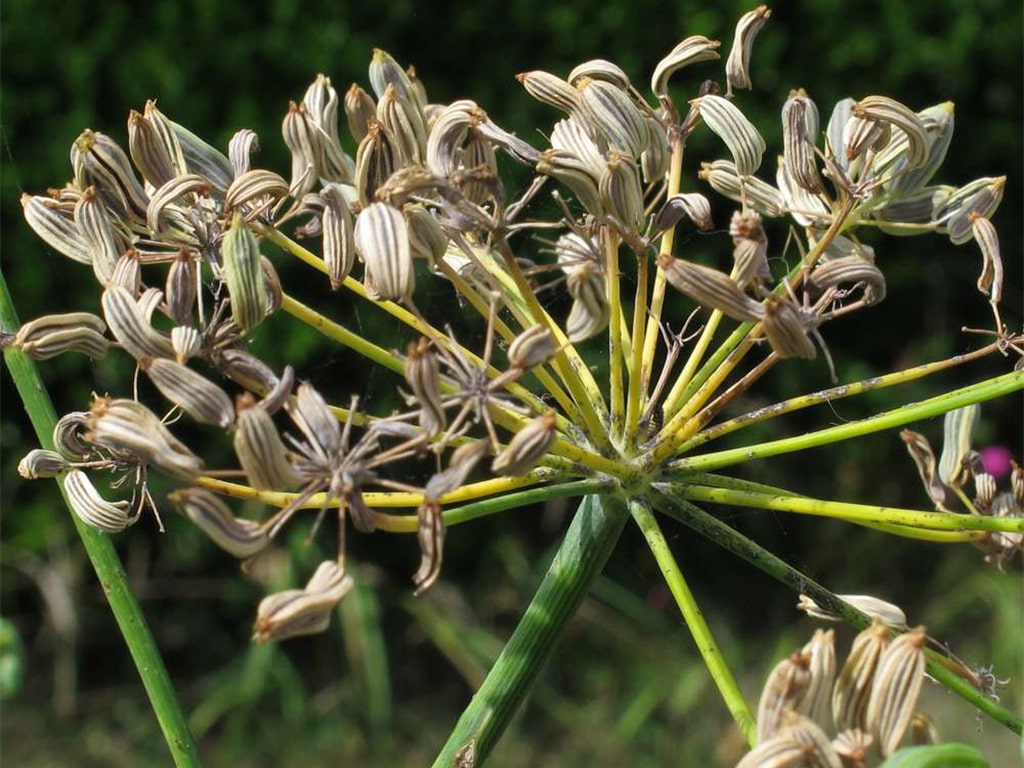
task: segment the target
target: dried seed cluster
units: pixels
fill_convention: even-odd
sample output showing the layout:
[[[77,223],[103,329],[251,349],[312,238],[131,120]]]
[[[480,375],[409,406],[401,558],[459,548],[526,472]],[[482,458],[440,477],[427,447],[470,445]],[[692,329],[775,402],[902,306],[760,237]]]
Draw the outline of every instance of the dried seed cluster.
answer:
[[[1020,349],[999,318],[1003,266],[991,217],[1001,200],[1005,178],[982,178],[960,187],[933,184],[954,130],[950,103],[915,111],[882,95],[842,100],[822,128],[818,108],[806,92],[795,90],[782,107],[783,146],[771,182],[758,176],[768,146],[732,91],[751,88],[752,45],[771,14],[763,5],[741,18],[725,68],[727,91],[693,78],[687,99],[675,99],[672,80],[689,68],[718,60],[720,43],[699,35],[685,38],[654,69],[647,98],[617,64],[599,59],[578,64],[566,77],[537,69],[517,76],[525,91],[557,113],[538,147],[505,130],[474,100],[432,103],[421,80],[383,51],[374,51],[367,90],[354,83],[342,98],[322,73],[286,111],[281,132],[293,160],[286,174],[251,166],[260,141],[252,130],[239,130],[222,153],[149,104],[129,114],[127,150],[102,133],[86,129],[71,147],[72,179],[61,188],[21,198],[26,221],[51,250],[91,269],[98,287],[97,313],[77,311],[34,319],[1,341],[39,360],[74,351],[99,359],[114,347],[133,358],[141,372],[137,397],[97,396],[88,411],[66,414],[53,436],[57,451],[32,451],[18,467],[25,478],[64,476],[76,515],[100,530],[115,533],[160,506],[149,489],[152,471],[179,485],[168,500],[216,545],[239,559],[257,556],[302,509],[337,512],[338,548],[303,588],[270,595],[259,607],[254,637],[260,641],[319,631],[352,585],[344,566],[346,521],[365,534],[380,527],[418,531],[422,560],[413,578],[420,592],[441,573],[446,504],[555,480],[599,478],[615,487],[658,478],[685,437],[683,392],[693,373],[675,370],[685,336],[660,321],[682,297],[665,295],[666,284],[707,311],[708,334],[726,317],[741,323],[766,354],[708,415],[708,419],[779,360],[816,358],[822,324],[876,304],[887,296],[883,265],[861,232],[944,233],[955,243],[977,240],[984,260],[978,286],[992,306],[1003,352]],[[249,344],[269,315],[283,310],[396,373],[407,408],[380,414],[354,400],[339,409],[289,365],[258,359]],[[296,301],[277,274],[282,249],[325,274],[324,287],[368,300],[412,330],[399,351],[380,349],[358,335]],[[765,703],[764,729],[790,733],[779,754],[827,744],[806,719],[824,707],[827,654],[812,650],[790,659]],[[978,513],[1019,516],[1024,482],[1015,469],[1013,494],[1001,494],[965,455],[937,470],[925,440],[906,438],[939,507],[968,475],[975,480]],[[477,352],[417,307],[418,287],[430,279],[447,281],[459,307],[487,321],[482,348]],[[177,414],[230,435],[237,463],[210,474],[202,455],[173,434],[167,416]],[[680,160],[688,136],[705,128],[721,140],[722,156],[701,163],[702,191],[681,191]],[[720,258],[679,257],[673,246],[676,232],[701,231],[711,243],[716,225],[732,239]],[[905,725],[901,708],[864,703],[874,722],[849,721],[887,747]],[[785,217],[796,225],[802,258],[785,276],[778,271],[784,249],[770,238],[771,220]],[[235,517],[223,496],[254,497],[278,508],[258,521]],[[595,381],[587,341],[606,333],[609,341],[607,387]],[[514,195],[504,188],[498,159],[530,168],[530,183]],[[982,544],[1000,566],[1020,543],[1020,536],[993,533]],[[558,214],[541,219],[533,202],[549,186]],[[787,711],[796,694],[808,696],[808,710]],[[403,517],[383,511],[400,503],[417,512]],[[219,480],[226,470],[244,478],[244,485]],[[631,308],[621,289],[638,286]]]
[[[890,628],[877,616],[872,625],[857,636],[843,666],[837,667],[834,630],[817,630],[809,643],[778,664],[770,674],[762,692],[757,715],[758,745],[739,762],[737,768],[765,768],[769,766],[827,766],[837,768],[864,768],[878,764],[898,749],[910,733],[912,720],[928,721],[915,709],[924,680],[926,635],[923,627],[912,628],[892,639]],[[922,731],[914,729],[914,740]]]

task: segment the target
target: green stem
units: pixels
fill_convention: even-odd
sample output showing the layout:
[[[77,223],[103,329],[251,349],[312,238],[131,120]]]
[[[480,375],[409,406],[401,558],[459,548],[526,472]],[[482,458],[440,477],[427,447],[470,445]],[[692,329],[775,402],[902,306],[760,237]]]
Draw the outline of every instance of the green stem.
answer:
[[[651,494],[648,500],[655,509],[681,522],[702,536],[728,550],[800,594],[806,594],[825,610],[858,629],[864,629],[870,622],[868,617],[827,589],[750,539],[690,502],[679,498],[674,492],[674,485]],[[937,660],[937,654],[928,653],[927,673],[972,705],[1017,734],[1022,733],[1022,721],[1020,717],[999,705]]]
[[[434,768],[452,768],[458,765],[481,765],[524,700],[544,664],[550,657],[592,583],[610,556],[627,517],[627,510],[623,501],[610,495],[598,496],[590,495],[583,499],[560,547],[522,619],[483,683],[463,713],[434,763]]]
[[[1012,533],[1024,533],[1024,518],[998,518],[986,516],[915,510],[817,499],[680,483],[676,487],[676,492],[684,498],[691,500],[833,518],[855,523],[890,523],[896,525],[941,531],[1000,531]]]
[[[954,409],[1006,395],[1024,389],[1024,372],[1017,371],[980,382],[919,402],[906,405],[862,420],[779,440],[680,459],[672,463],[672,468],[682,470],[712,470],[753,460],[824,445],[904,425],[911,422],[941,415]]]
[[[175,765],[179,768],[194,768],[202,765],[194,739],[178,703],[167,671],[140,607],[132,592],[124,570],[109,537],[91,528],[71,514],[72,520],[81,539],[141,678]],[[15,348],[4,349],[4,358],[41,445],[45,448],[53,450],[52,433],[58,417],[33,361]],[[0,331],[14,332],[20,325],[4,276],[0,272]],[[64,495],[63,478],[57,482]]]
[[[785,414],[823,403],[831,403],[844,398],[887,387],[906,383],[988,355],[998,350],[999,344],[993,343],[975,351],[856,382],[835,387],[810,394],[794,397],[756,410],[731,419],[699,432],[678,447],[677,451],[682,454],[690,452],[693,448],[730,433]]]
[[[646,501],[632,499],[628,505],[634,520],[640,528],[672,593],[702,657],[729,710],[751,747],[757,746],[757,725],[736,682],[721,653],[694,597],[674,557],[651,509]]]

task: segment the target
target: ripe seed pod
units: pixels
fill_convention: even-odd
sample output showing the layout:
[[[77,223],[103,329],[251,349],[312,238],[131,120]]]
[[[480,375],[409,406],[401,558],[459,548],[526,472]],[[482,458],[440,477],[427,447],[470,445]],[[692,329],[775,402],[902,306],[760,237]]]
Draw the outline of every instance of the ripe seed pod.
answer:
[[[675,226],[684,216],[692,222],[702,231],[709,231],[713,226],[710,203],[706,197],[699,193],[677,193],[667,199],[655,217],[654,222],[655,231],[665,231]]]
[[[945,511],[947,504],[953,499],[953,492],[939,476],[935,456],[927,439],[921,434],[908,430],[904,430],[899,434],[914,461],[926,491],[935,504],[937,509]]]
[[[622,90],[609,82],[584,78],[575,86],[580,93],[581,110],[579,114],[598,136],[602,137],[610,149],[615,149],[634,159],[639,159],[649,142],[649,135],[645,118],[631,98]]]
[[[71,151],[71,160],[75,175],[75,185],[83,190],[91,186],[96,187],[106,206],[119,219],[130,218],[139,222],[146,222],[147,196],[136,176],[128,157],[120,146],[109,137],[101,133],[86,129],[73,143]]]
[[[229,143],[229,157],[234,179],[239,178],[250,170],[250,158],[252,154],[260,149],[258,135],[250,129],[241,129],[235,133]]]
[[[517,74],[515,77],[523,86],[529,95],[541,102],[555,107],[572,116],[580,107],[580,95],[578,90],[565,80],[545,71],[536,70]]]
[[[61,417],[55,425],[52,437],[55,448],[67,461],[86,461],[95,451],[94,446],[84,440],[83,436],[88,429],[88,418],[90,414],[86,412],[71,412]]]
[[[149,201],[146,211],[146,226],[154,233],[163,233],[172,238],[177,234],[173,225],[178,223],[176,219],[172,218],[172,226],[165,226],[166,214],[169,208],[174,213],[176,203],[182,198],[191,199],[192,196],[208,196],[211,190],[209,182],[203,177],[197,174],[191,173],[173,177],[163,185],[155,190]]]
[[[797,651],[778,663],[769,674],[759,701],[757,716],[757,734],[759,743],[775,735],[781,729],[783,715],[786,711],[797,707],[803,698],[811,681],[811,673],[809,669],[811,654],[805,651]]]
[[[422,112],[410,97],[403,98],[393,84],[389,84],[380,98],[377,105],[376,116],[393,142],[399,156],[399,165],[418,164],[425,162],[427,138],[424,118]]]
[[[759,167],[766,145],[763,138],[754,126],[732,102],[722,97],[712,94],[708,94],[692,102],[709,128],[723,140],[732,155],[738,174],[742,176],[753,175]]]
[[[973,434],[980,418],[980,406],[974,404],[947,412],[944,418],[944,429],[943,446],[938,465],[938,477],[948,485],[961,485],[966,479],[963,462],[970,452]]]
[[[258,607],[254,630],[253,640],[259,643],[321,632],[329,625],[331,614],[336,606],[354,586],[354,581],[341,565],[332,561],[323,561],[303,590],[287,590],[265,597]]]
[[[884,276],[877,266],[859,256],[842,256],[818,263],[808,280],[821,290],[843,284],[859,284],[863,286],[863,296],[866,305],[877,304],[886,297],[886,284]]]
[[[319,392],[308,382],[304,382],[299,385],[295,398],[284,402],[285,409],[295,425],[301,430],[309,443],[316,446],[325,455],[336,455],[341,451],[342,433],[338,421]]]
[[[421,111],[425,105],[419,101],[420,95],[414,86],[409,76],[387,52],[375,48],[369,67],[369,77],[372,89],[378,99],[383,98],[388,86],[392,84],[401,98],[411,100]]]
[[[933,220],[940,225],[939,230],[947,232],[953,244],[963,244],[973,237],[972,216],[990,218],[998,207],[1002,199],[1006,181],[1006,176],[981,178],[955,190],[942,204],[937,206],[933,212]]]
[[[557,149],[551,149],[543,152],[536,166],[536,171],[541,174],[552,177],[568,186],[585,210],[593,216],[601,216],[605,212],[598,185],[598,177],[594,175],[586,162],[569,151]]]
[[[288,111],[282,123],[282,136],[292,155],[292,170],[289,191],[292,197],[299,199],[313,188],[322,174],[323,135],[313,118],[309,113],[305,104],[290,102]]]
[[[899,748],[913,715],[923,682],[926,662],[923,649],[926,638],[924,626],[920,626],[900,636],[888,647],[879,661],[866,711],[866,723],[869,730],[878,740],[879,749],[883,757],[887,757]]]
[[[107,324],[115,337],[125,350],[138,360],[144,357],[173,357],[173,348],[169,339],[157,331],[150,325],[146,314],[129,291],[119,285],[110,285],[104,292],[101,300]]]
[[[95,187],[91,186],[84,190],[75,207],[75,220],[88,246],[94,272],[100,284],[106,284],[111,277],[124,245],[116,235],[110,216]]]
[[[183,364],[190,358],[199,354],[202,350],[203,340],[201,332],[192,326],[178,325],[171,329],[171,341],[176,361]]]
[[[711,40],[703,36],[698,35],[688,37],[675,46],[672,51],[657,64],[652,75],[651,84],[651,90],[661,100],[668,100],[668,81],[672,74],[682,68],[701,61],[719,59],[720,57],[716,50],[720,45],[719,41]]]
[[[340,191],[335,186],[326,186],[319,195],[324,204],[323,213],[321,218],[323,235],[323,257],[328,273],[332,290],[338,290],[354,266],[356,257],[354,239],[354,227],[350,210]]]
[[[17,470],[20,476],[25,479],[54,478],[69,467],[67,462],[61,454],[54,451],[42,449],[33,449],[20,460]]]
[[[422,338],[417,342],[409,343],[404,366],[405,378],[411,389],[416,403],[420,406],[419,423],[425,435],[431,438],[445,430],[446,418],[442,403],[440,371],[437,357],[427,339]]]
[[[414,594],[418,596],[430,588],[436,581],[440,573],[443,555],[443,547],[446,529],[440,505],[435,502],[424,501],[418,508],[418,520],[417,535],[421,553],[421,564],[412,578],[416,588]]]
[[[376,107],[372,97],[357,84],[353,83],[347,92],[344,101],[344,107],[350,132],[357,143],[361,143],[368,130],[370,121],[376,119]]]
[[[735,30],[733,44],[725,66],[726,75],[730,88],[751,89],[752,85],[749,76],[750,59],[755,38],[772,13],[764,4],[757,8],[744,14],[740,19]]]
[[[447,468],[432,476],[425,486],[424,497],[426,502],[436,502],[443,496],[456,490],[461,487],[470,473],[482,457],[487,453],[489,446],[489,440],[482,439],[462,445],[453,452]]]
[[[576,86],[582,78],[586,78],[608,82],[625,91],[630,88],[630,80],[624,71],[617,65],[612,62],[601,59],[594,59],[582,63],[573,68],[567,78],[570,85]]]
[[[371,298],[398,301],[411,299],[415,285],[415,279],[406,222],[400,211],[384,203],[373,203],[363,209],[356,219],[354,231],[355,245],[365,264],[364,281]]]
[[[805,715],[813,721],[824,724],[830,715],[831,698],[836,672],[835,637],[834,630],[819,630],[815,631],[811,640],[801,649],[801,653],[809,657],[808,669],[810,676],[808,687],[795,709],[798,713]]]
[[[599,181],[598,187],[603,207],[623,225],[638,235],[643,228],[645,219],[643,196],[638,168],[629,156],[613,149],[608,151],[608,159]]]
[[[555,122],[550,138],[553,149],[566,151],[585,166],[589,174],[595,179],[599,178],[605,168],[606,158],[581,122],[572,117]]]
[[[967,216],[972,228],[973,236],[981,251],[983,259],[983,265],[982,272],[977,281],[977,289],[988,297],[993,306],[1001,301],[1003,281],[1003,263],[1001,257],[998,235],[990,220],[978,213],[973,212]]]
[[[799,713],[788,709],[783,715],[782,721],[783,727],[778,734],[792,738],[799,743],[803,745],[806,751],[806,756],[804,765],[808,768],[844,768],[839,756],[825,732],[815,721]]]
[[[173,360],[162,358],[142,358],[139,364],[163,395],[198,421],[226,428],[233,423],[235,415],[231,400],[221,388],[197,372]]]
[[[493,472],[507,476],[523,476],[532,469],[547,453],[556,436],[556,415],[554,411],[550,411],[532,420],[517,433],[503,450],[497,454],[491,466]]]
[[[879,662],[890,642],[890,629],[876,616],[871,626],[858,634],[837,680],[832,697],[832,710],[836,728],[840,731],[857,728],[869,731],[866,717],[869,700]]]
[[[294,485],[298,479],[288,457],[288,452],[269,414],[261,407],[253,403],[251,396],[242,395],[236,402],[236,429],[234,439],[234,449],[251,486],[259,490],[280,490]]]
[[[165,295],[170,316],[177,326],[190,326],[193,311],[198,295],[198,271],[194,253],[191,249],[183,247],[179,251],[177,257],[171,264],[165,286]],[[172,331],[172,345],[174,345],[174,337]]]
[[[127,453],[138,461],[185,482],[194,482],[203,469],[203,461],[184,444],[175,437],[152,411],[136,401],[120,398],[95,397],[91,406],[87,422],[90,431],[85,435],[85,439],[97,445],[116,451]]]
[[[792,302],[773,294],[768,299],[764,307],[763,327],[772,349],[780,358],[787,359],[791,358],[812,359],[816,358],[816,350],[807,332],[813,327],[811,318],[807,316]]]
[[[918,115],[904,105],[888,97],[882,96],[867,96],[853,106],[853,113],[856,117],[884,123],[900,129],[907,137],[907,167],[912,168],[920,168],[928,158],[929,140],[925,127]]]
[[[265,206],[268,202],[275,203],[289,194],[289,184],[283,177],[274,172],[261,169],[256,169],[244,172],[232,181],[225,194],[223,208],[226,213],[251,204],[257,207]]]
[[[772,277],[767,258],[767,239],[761,224],[761,217],[755,212],[744,213],[740,211],[735,211],[730,222],[730,234],[733,238],[734,281],[743,290],[756,283],[760,284],[771,283]]]
[[[8,336],[0,343],[2,347],[10,346],[20,349],[23,353],[37,360],[45,360],[65,352],[80,352],[94,359],[104,358],[110,342],[102,335],[107,325],[97,316],[83,311],[63,314],[48,315],[37,318],[21,326],[13,336]]]
[[[898,606],[869,595],[841,594],[835,596],[871,617],[879,619],[886,625],[897,630],[906,630],[907,626],[905,613]],[[797,606],[798,610],[806,612],[808,616],[829,621],[842,621],[839,615],[824,610],[809,596],[801,594]]]
[[[88,242],[80,226],[76,223],[72,214],[63,213],[58,202],[46,197],[23,194],[20,199],[25,219],[31,228],[49,247],[75,261],[91,265],[92,257]]]
[[[163,115],[156,110],[151,100],[146,106],[146,115],[131,109],[128,121],[129,152],[135,167],[139,169],[144,179],[156,189],[184,171],[184,159],[179,146]],[[154,115],[150,110],[151,104],[154,108]]]
[[[746,754],[736,766],[736,768],[806,768],[807,749],[805,745],[795,740],[791,735],[780,735],[759,743],[756,747]]]
[[[179,490],[169,494],[168,499],[216,545],[233,556],[239,558],[248,558],[263,550],[270,541],[262,526],[253,521],[237,518],[232,515],[227,505],[216,495],[202,488],[189,488]]]
[[[659,266],[664,270],[668,282],[675,288],[706,307],[719,310],[733,319],[746,322],[761,319],[765,316],[765,307],[747,296],[731,278],[717,270],[664,254],[659,259]]]
[[[506,356],[513,367],[525,370],[547,362],[557,351],[557,347],[550,329],[538,323],[525,330],[516,337],[509,346]]]
[[[84,472],[77,469],[71,469],[65,477],[65,488],[70,506],[77,516],[89,526],[106,533],[117,533],[123,530],[129,523],[128,511],[129,501],[110,502],[103,498]]]
[[[817,167],[817,160],[814,150],[814,144],[818,131],[818,114],[817,109],[804,90],[791,91],[782,109],[783,145],[783,161],[794,182],[802,189],[814,194],[822,193],[824,189]]]

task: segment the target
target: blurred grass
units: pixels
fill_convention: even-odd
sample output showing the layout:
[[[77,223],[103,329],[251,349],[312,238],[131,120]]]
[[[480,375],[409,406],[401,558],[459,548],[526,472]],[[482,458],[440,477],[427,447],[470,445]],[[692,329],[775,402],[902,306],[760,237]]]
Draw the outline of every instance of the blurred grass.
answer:
[[[283,110],[321,70],[341,89],[364,75],[374,45],[415,66],[434,99],[472,96],[500,123],[534,142],[554,113],[528,100],[511,75],[538,67],[561,73],[589,57],[613,58],[642,84],[657,60],[685,34],[702,33],[729,41],[734,20],[753,3],[660,2],[459,4],[443,12],[404,0],[387,5],[279,1],[257,4],[159,0],[145,6],[6,0],[0,7],[0,162],[0,259],[23,315],[65,308],[96,309],[79,269],[47,251],[22,222],[17,197],[66,180],[70,142],[87,126],[123,139],[126,112],[157,96],[162,110],[221,147],[240,126],[258,130],[267,167],[288,167],[279,132]],[[432,594],[413,601],[408,578],[417,560],[415,541],[381,536],[353,540],[362,583],[325,636],[257,649],[247,641],[254,608],[269,584],[299,582],[316,561],[297,529],[288,542],[296,565],[275,557],[246,577],[176,516],[166,518],[167,536],[146,521],[117,543],[212,766],[421,765],[431,760],[536,587],[564,518],[556,506],[513,513],[453,530],[447,541],[444,580]],[[921,107],[951,98],[957,105],[957,132],[939,181],[959,184],[980,175],[1011,174],[997,222],[1007,263],[1004,317],[1018,323],[1021,316],[1022,101],[1021,4],[996,0],[950,0],[926,6],[805,0],[776,8],[754,51],[754,92],[740,96],[758,125],[773,126],[788,89],[802,85],[826,112],[838,97],[882,92]],[[51,486],[20,482],[14,466],[33,441],[7,377],[3,377],[0,428],[0,506],[3,510],[0,609],[25,645],[21,692],[1,704],[0,757],[17,766],[147,766],[165,763],[163,747],[97,585],[89,578],[69,521]],[[730,762],[740,744],[638,535],[629,532],[532,699],[488,764],[498,766],[692,765]],[[723,513],[733,524],[839,591],[873,591],[900,604],[959,654],[1011,677],[1021,674],[1021,563],[1005,578],[982,568],[980,553],[894,540],[836,523],[734,511]],[[875,309],[871,322],[890,331],[887,339],[861,333],[859,322],[830,324],[825,333],[842,379],[855,379],[955,353],[971,343],[951,329],[987,321],[987,311],[973,287],[980,261],[971,245],[957,248],[938,237],[876,242],[891,298]],[[794,615],[794,597],[681,529],[666,528],[694,570],[693,588],[752,699],[774,661],[807,639],[812,625]],[[917,507],[927,503],[896,436],[885,434],[797,459],[778,459],[743,468],[750,478],[816,495]],[[345,350],[325,353],[315,338],[279,323],[262,349],[295,367],[337,401],[390,384],[386,372],[355,379],[360,367]],[[852,418],[1002,371],[994,360],[974,369],[818,409],[763,426],[755,437],[769,439]],[[91,390],[117,389],[128,378],[123,362],[56,359],[42,368],[59,411],[83,407]],[[5,555],[11,550],[29,553],[65,586],[77,610],[72,689],[60,688],[57,659],[70,657],[67,637],[54,630],[35,581]],[[978,737],[974,720],[956,699],[932,690],[929,708],[944,736],[980,743],[994,765],[1012,764],[1015,742],[989,723]],[[979,439],[1023,454],[1020,397],[985,406]],[[762,406],[797,390],[828,386],[823,365],[781,366],[743,406]],[[281,277],[302,298],[324,297],[302,269],[283,262]],[[336,305],[337,318],[385,335],[394,333],[372,313]],[[1003,694],[1005,704],[1021,710],[1019,678]],[[917,427],[938,442],[941,423]],[[681,246],[699,254],[706,246],[696,237]]]

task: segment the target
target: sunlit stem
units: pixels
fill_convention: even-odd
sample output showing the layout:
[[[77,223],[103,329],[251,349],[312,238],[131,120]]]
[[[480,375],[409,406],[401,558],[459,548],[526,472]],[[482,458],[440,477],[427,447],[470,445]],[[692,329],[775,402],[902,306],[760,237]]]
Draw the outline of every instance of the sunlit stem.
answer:
[[[695,415],[692,421],[690,431],[702,427],[707,424],[730,403],[745,392],[769,370],[778,363],[780,359],[776,353],[772,352],[753,368],[744,375],[741,379],[733,384],[724,392]]]
[[[682,458],[672,462],[671,468],[678,470],[700,470],[707,471],[748,461],[824,445],[902,426],[914,421],[942,415],[954,409],[1000,397],[1024,389],[1024,371],[1016,371],[974,384],[922,401],[899,407],[865,419],[791,437],[750,446]]]
[[[549,329],[561,347],[551,363],[564,384],[570,391],[585,420],[584,426],[591,440],[600,447],[610,448],[607,430],[601,425],[597,408],[605,408],[603,396],[587,365],[573,345],[569,343],[562,330],[545,311],[530,286],[506,240],[499,240],[496,245],[503,255],[505,272],[501,275],[512,276],[518,295],[527,305],[534,322],[539,322]]]
[[[641,530],[698,648],[703,660],[731,714],[752,747],[756,745],[757,733],[756,721],[749,709],[737,684],[722,655],[649,505],[640,499],[632,499],[629,504],[631,515]]]
[[[403,375],[403,361],[392,352],[368,341],[358,334],[327,318],[286,293],[282,293],[281,309],[325,336],[354,351],[379,365]]]
[[[985,531],[1024,532],[1024,518],[1003,518],[905,509],[901,508],[866,505],[801,497],[771,495],[739,490],[687,484],[677,484],[672,487],[681,497],[690,500],[839,519],[853,523],[883,523],[935,531]]]
[[[610,402],[611,406],[611,431],[613,435],[620,434],[624,429],[625,401],[623,387],[624,383],[622,345],[622,309],[620,291],[620,277],[618,256],[619,246],[619,237],[607,226],[604,239],[606,257],[606,280],[610,312],[609,337]]]
[[[682,402],[681,398],[693,377],[698,366],[706,353],[724,315],[718,310],[714,310],[709,317],[681,372],[666,397],[664,407],[666,418],[670,418],[676,414]]]
[[[657,466],[666,461],[678,452],[678,446],[691,437],[703,424],[694,419],[697,412],[718,389],[739,362],[753,346],[752,342],[746,339],[740,339],[740,346],[731,349],[724,357],[719,365],[711,370],[710,374],[697,390],[687,400],[685,406],[672,417],[664,426],[655,445],[650,454],[652,465]]]
[[[726,421],[698,433],[678,447],[678,452],[685,453],[702,444],[751,425],[763,422],[781,415],[823,403],[828,403],[866,392],[916,380],[946,369],[981,358],[998,351],[999,343],[995,342],[978,350],[965,354],[853,383],[842,385],[814,393],[791,398]]]
[[[639,420],[644,407],[643,397],[646,391],[642,388],[642,371],[645,365],[643,357],[644,349],[644,332],[647,308],[648,274],[648,262],[645,252],[637,257],[637,282],[635,294],[632,330],[632,357],[629,369],[629,389],[627,397],[627,407],[625,437],[624,444],[629,447],[636,442]]]
[[[686,484],[704,485],[719,488],[745,491],[775,497],[789,497],[808,498],[789,490],[728,476],[699,472],[687,473],[679,482]],[[989,534],[983,531],[935,531],[887,523],[871,523],[865,522],[860,524],[866,527],[906,538],[942,543],[960,543],[985,539]]]
[[[666,278],[663,269],[659,266],[656,270],[649,311],[643,338],[642,366],[640,370],[641,390],[645,406],[650,384],[659,336],[659,326],[663,309],[666,286]],[[681,135],[673,134],[668,186],[666,193],[668,197],[678,193],[681,187],[681,177],[684,149],[684,141]],[[659,254],[672,254],[675,234],[675,228],[671,228],[662,234],[659,250]],[[640,347],[640,338],[633,340]]]
[[[678,520],[709,540],[721,546],[792,589],[797,593],[809,595],[823,609],[859,629],[863,629],[870,623],[868,617],[804,574],[748,538],[690,502],[679,498],[671,492],[651,494],[650,501],[656,509]],[[925,649],[928,660],[927,671],[929,675],[968,702],[1017,734],[1021,734],[1022,722],[1020,717],[1001,706],[956,673],[937,661],[938,656],[930,649]]]

